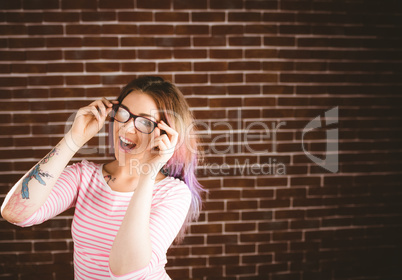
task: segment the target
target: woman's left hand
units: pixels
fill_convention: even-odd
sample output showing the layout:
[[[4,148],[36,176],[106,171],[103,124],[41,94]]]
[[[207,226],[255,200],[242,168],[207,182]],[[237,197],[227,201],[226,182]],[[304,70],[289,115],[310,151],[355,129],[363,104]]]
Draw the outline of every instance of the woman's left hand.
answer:
[[[142,161],[143,164],[148,164],[152,168],[152,172],[155,176],[159,171],[168,161],[173,155],[178,141],[179,133],[169,126],[164,122],[160,121],[157,126],[154,130],[153,134],[153,138],[148,145],[147,150]],[[161,130],[165,130],[166,134],[161,134]]]

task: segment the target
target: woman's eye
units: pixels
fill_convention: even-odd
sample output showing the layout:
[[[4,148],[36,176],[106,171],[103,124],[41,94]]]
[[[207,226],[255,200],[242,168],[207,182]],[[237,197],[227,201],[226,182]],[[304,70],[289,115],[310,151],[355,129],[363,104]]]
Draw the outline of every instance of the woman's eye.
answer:
[[[151,127],[152,125],[152,124],[149,120],[143,119],[142,118],[140,122],[144,125],[148,127]]]
[[[128,112],[125,111],[125,110],[119,109],[121,110],[118,110],[117,114],[119,118],[124,119],[125,119],[129,116]]]

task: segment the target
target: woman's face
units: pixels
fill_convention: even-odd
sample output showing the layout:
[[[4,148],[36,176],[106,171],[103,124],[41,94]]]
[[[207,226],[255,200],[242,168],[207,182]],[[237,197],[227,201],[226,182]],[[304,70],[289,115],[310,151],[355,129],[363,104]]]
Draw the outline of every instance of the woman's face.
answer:
[[[114,137],[113,136],[115,157],[119,161],[119,165],[127,164],[133,159],[141,160],[149,143],[154,136],[155,130],[149,134],[143,133],[135,128],[133,117],[128,122],[122,123],[114,121],[113,129]],[[131,113],[137,116],[143,116],[155,122],[159,122],[160,118],[159,111],[153,99],[148,95],[138,91],[133,91],[125,97],[121,104],[128,108]]]

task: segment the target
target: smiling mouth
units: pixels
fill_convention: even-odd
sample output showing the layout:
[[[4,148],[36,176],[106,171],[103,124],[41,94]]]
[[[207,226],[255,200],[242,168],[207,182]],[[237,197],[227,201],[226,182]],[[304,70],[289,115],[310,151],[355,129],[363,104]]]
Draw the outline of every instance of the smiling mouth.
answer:
[[[129,151],[135,148],[136,144],[132,142],[127,139],[120,136],[119,137],[119,143],[121,148],[125,151]]]

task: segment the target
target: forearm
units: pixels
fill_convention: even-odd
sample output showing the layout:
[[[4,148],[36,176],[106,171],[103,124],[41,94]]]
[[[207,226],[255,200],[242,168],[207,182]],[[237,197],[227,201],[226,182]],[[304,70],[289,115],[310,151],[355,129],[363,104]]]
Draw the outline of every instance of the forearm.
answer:
[[[121,275],[143,268],[148,265],[151,259],[152,249],[150,235],[150,215],[152,199],[153,186],[155,181],[151,176],[142,176],[128,206],[125,216],[120,227],[113,243],[109,258],[110,267],[112,272],[117,275]]]
[[[17,182],[10,191],[5,199],[1,208],[1,213],[3,217],[10,222],[15,223],[21,222],[25,220],[29,217],[43,205],[56,182],[62,172],[77,150],[78,146],[70,144],[68,139],[69,133],[61,140],[55,148],[40,161]]]

